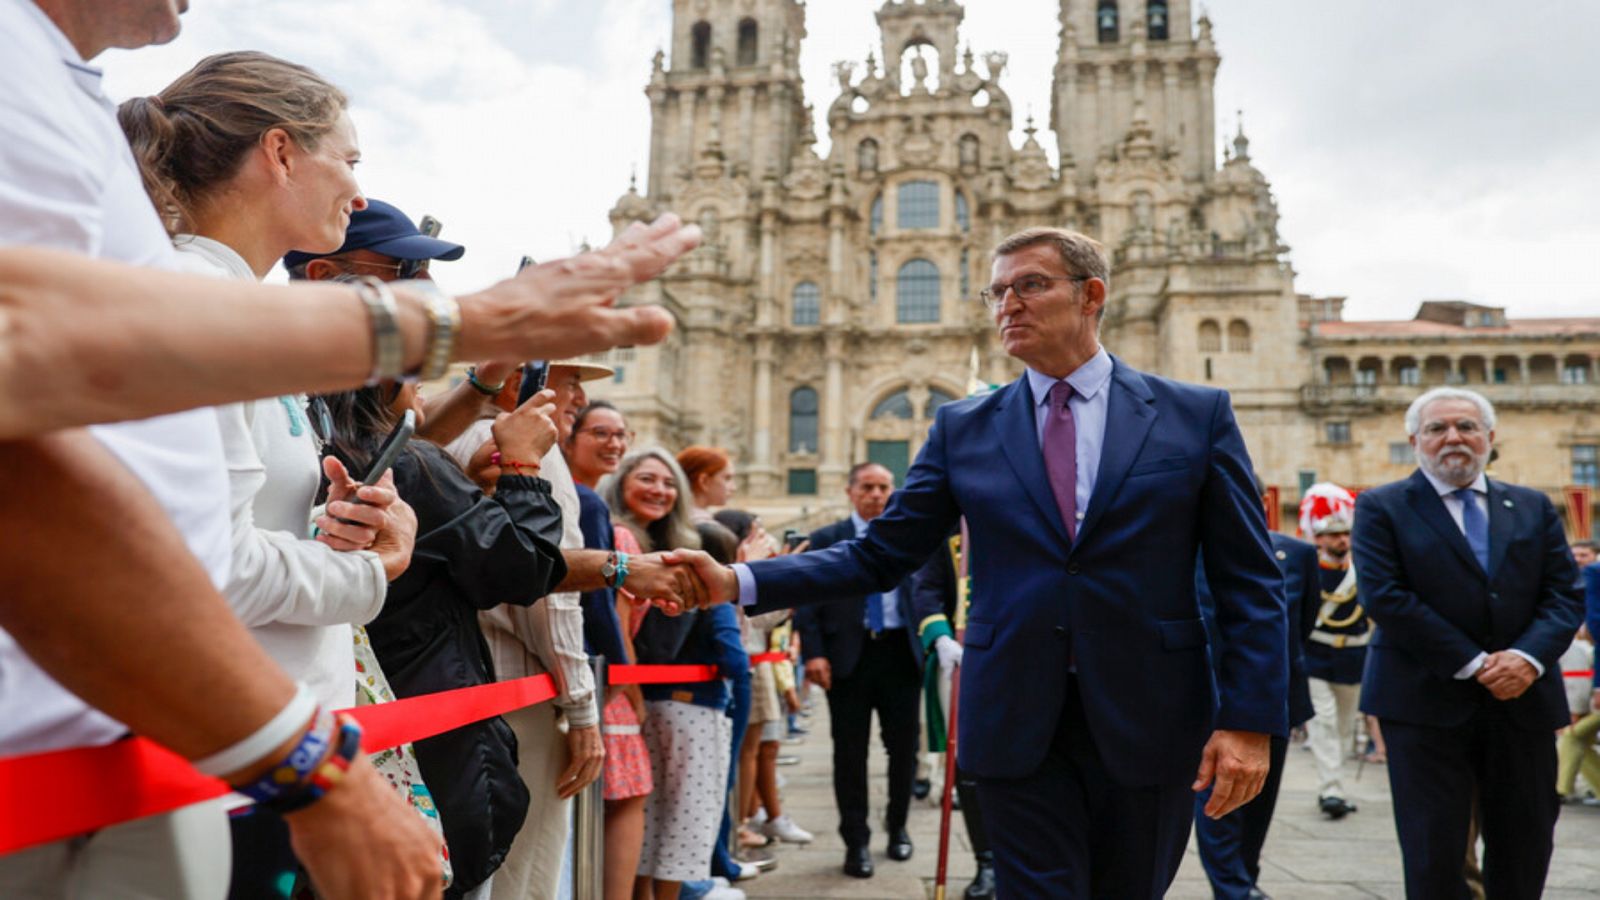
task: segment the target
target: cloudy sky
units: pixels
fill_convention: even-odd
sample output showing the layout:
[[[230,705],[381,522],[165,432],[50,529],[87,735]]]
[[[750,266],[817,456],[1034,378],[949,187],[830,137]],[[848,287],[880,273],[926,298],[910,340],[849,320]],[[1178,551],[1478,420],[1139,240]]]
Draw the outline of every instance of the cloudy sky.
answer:
[[[1590,59],[1600,22],[1593,0],[1546,0],[1512,5],[1456,0],[1343,0],[1337,3],[1288,3],[1281,0],[1209,0],[1222,64],[1217,90],[1219,133],[1230,133],[1241,108],[1256,163],[1274,184],[1301,292],[1348,296],[1347,318],[1406,318],[1421,299],[1460,298],[1505,306],[1518,316],[1600,315],[1600,118],[1595,112],[1600,80]],[[364,189],[417,215],[430,212],[445,223],[444,236],[468,244],[468,256],[437,273],[448,286],[471,289],[510,273],[525,252],[543,260],[609,236],[606,213],[647,155],[649,116],[643,89],[653,51],[668,42],[671,3],[658,0],[194,0],[182,37],[168,46],[101,56],[113,97],[156,92],[205,53],[258,48],[311,66],[347,89],[365,157],[359,172]],[[1011,55],[1005,84],[1018,112],[1016,143],[1028,108],[1047,120],[1057,32],[1055,0],[969,0],[964,36],[976,52],[1001,48]],[[873,0],[810,0],[802,62],[811,104],[824,111],[833,98],[832,61],[862,58],[877,41]]]

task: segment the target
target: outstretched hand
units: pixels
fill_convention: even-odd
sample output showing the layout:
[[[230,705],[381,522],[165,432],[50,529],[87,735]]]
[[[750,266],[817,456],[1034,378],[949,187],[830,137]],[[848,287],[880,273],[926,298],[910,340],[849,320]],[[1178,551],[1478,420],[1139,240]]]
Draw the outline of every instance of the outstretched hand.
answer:
[[[1219,819],[1255,798],[1263,787],[1270,767],[1270,736],[1264,733],[1224,730],[1214,731],[1204,748],[1200,769],[1192,788],[1196,793],[1212,785],[1214,790],[1203,812],[1210,818]]]
[[[623,229],[610,244],[601,249],[533,266],[483,292],[458,297],[462,309],[461,356],[483,359],[561,359],[620,346],[654,344],[665,338],[674,325],[670,313],[652,304],[617,309],[614,302],[623,291],[661,275],[672,263],[701,243],[701,230],[667,213],[648,225],[636,222]]]

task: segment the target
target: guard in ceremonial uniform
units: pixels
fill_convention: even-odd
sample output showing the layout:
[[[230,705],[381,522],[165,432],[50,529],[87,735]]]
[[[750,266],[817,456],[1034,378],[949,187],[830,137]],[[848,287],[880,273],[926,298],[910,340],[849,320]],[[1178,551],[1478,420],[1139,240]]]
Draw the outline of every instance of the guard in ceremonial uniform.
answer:
[[[1347,490],[1331,483],[1320,483],[1310,487],[1300,505],[1300,528],[1317,545],[1322,602],[1304,650],[1305,670],[1308,677],[1314,716],[1309,725],[1309,741],[1319,776],[1318,803],[1323,814],[1337,821],[1357,808],[1345,798],[1342,781],[1345,758],[1351,748],[1359,713],[1358,704],[1366,653],[1373,627],[1359,600],[1356,571],[1350,555],[1350,537],[1355,499]]]

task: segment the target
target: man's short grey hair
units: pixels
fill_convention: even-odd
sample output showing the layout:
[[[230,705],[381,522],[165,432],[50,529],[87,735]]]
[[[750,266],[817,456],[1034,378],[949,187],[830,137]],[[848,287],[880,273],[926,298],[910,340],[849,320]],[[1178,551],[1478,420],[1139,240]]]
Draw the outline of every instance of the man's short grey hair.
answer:
[[[1451,399],[1465,400],[1474,403],[1478,408],[1483,425],[1488,430],[1494,430],[1496,422],[1496,414],[1491,402],[1481,394],[1467,389],[1451,387],[1438,387],[1425,392],[1414,400],[1406,412],[1404,421],[1407,435],[1414,436],[1420,431],[1422,414],[1427,407],[1436,401]]]
[[[1056,248],[1069,275],[1097,278],[1109,285],[1109,258],[1103,244],[1079,232],[1053,227],[1033,227],[1015,233],[1002,240],[994,249],[992,255],[996,258],[1013,254],[1031,246],[1048,243]]]

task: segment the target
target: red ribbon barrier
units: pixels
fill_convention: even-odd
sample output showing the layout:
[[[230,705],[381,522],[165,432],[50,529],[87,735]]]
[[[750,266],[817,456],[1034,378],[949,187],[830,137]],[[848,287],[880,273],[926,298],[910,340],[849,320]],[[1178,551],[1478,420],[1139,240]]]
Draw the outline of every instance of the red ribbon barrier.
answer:
[[[0,854],[93,831],[229,794],[226,782],[198,773],[184,758],[146,738],[135,737],[107,745],[69,749],[0,759]],[[551,675],[543,675],[435,693],[348,710],[364,727],[363,748],[369,752],[421,740],[467,724],[550,700],[557,694]],[[718,676],[716,666],[611,666],[610,684],[651,684],[708,681]]]
[[[774,664],[787,662],[791,659],[788,653],[781,651],[772,651],[754,655],[750,657],[750,662],[752,666],[758,665],[762,663],[772,663]]]
[[[1562,673],[1563,677],[1571,677],[1594,678],[1594,670],[1588,670],[1566,671]]]

